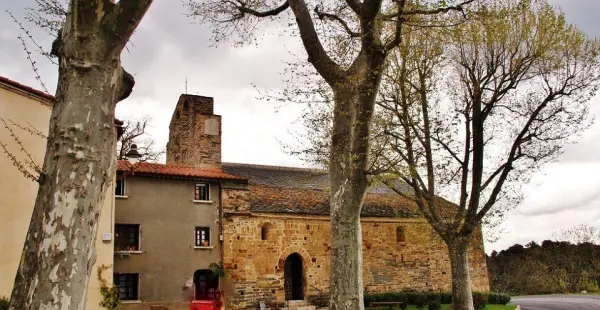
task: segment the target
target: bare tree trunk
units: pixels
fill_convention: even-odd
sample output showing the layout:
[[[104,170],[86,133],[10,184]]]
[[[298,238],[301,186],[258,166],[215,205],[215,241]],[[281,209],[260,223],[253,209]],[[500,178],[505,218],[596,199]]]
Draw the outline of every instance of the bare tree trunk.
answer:
[[[331,216],[330,225],[331,237],[330,304],[330,309],[364,309],[363,292],[362,261],[362,237],[360,219],[360,215],[368,184],[367,178],[369,145],[369,133],[374,103],[374,95],[378,88],[380,78],[376,75],[365,74],[367,82],[357,87],[344,88],[335,90],[335,104],[330,159],[329,169],[330,185],[330,210]]]
[[[451,263],[452,285],[452,310],[474,310],[470,276],[469,274],[468,251],[468,247],[469,243],[467,238],[467,240],[460,238],[448,243],[449,256]]]
[[[330,309],[364,309],[363,298],[362,257],[362,237],[360,221],[360,211],[356,212],[357,207],[362,205],[362,201],[357,201],[348,197],[352,188],[347,185],[343,185],[338,188],[339,195],[332,200],[331,208],[332,210],[330,223],[331,239],[331,246],[332,250],[331,254],[330,289]]]
[[[69,13],[62,30],[53,46],[53,53],[59,57],[59,78],[55,103],[51,115],[46,153],[39,188],[12,293],[10,309],[84,309],[88,280],[96,258],[94,246],[98,223],[106,191],[112,181],[115,166],[116,132],[114,122],[114,111],[117,102],[128,96],[133,86],[133,78],[121,68],[120,57],[122,49],[150,5],[151,0],[121,0],[118,4],[97,0],[92,1],[70,0]]]
[[[83,309],[86,290],[91,268],[95,262],[93,247],[96,237],[97,225],[106,191],[111,182],[115,163],[114,154],[116,139],[114,124],[114,96],[120,83],[121,69],[119,61],[86,68],[74,66],[61,62],[56,104],[53,109],[42,179],[37,197],[12,295],[12,309],[42,309],[46,307],[68,309]],[[66,255],[65,251],[72,252],[76,255]]]

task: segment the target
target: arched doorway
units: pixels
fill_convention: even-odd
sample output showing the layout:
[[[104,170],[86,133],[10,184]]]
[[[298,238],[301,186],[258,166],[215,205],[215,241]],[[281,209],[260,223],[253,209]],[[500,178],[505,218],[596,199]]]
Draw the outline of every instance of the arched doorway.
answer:
[[[205,270],[197,270],[194,274],[195,300],[215,300],[215,295],[218,289],[218,285],[219,279],[217,276],[214,276],[211,270],[203,269]]]
[[[304,286],[303,269],[303,265],[301,256],[297,253],[293,253],[288,256],[285,261],[284,270],[284,278],[285,300],[304,300]]]

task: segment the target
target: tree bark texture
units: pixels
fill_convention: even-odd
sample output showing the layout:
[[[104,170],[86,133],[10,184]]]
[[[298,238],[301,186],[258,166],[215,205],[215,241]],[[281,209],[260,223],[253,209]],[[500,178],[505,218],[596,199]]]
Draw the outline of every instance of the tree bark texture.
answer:
[[[470,276],[469,272],[468,253],[468,248],[469,244],[468,240],[459,239],[448,244],[449,255],[451,264],[452,284],[452,303],[451,310],[474,310]]]
[[[384,55],[376,62],[371,64],[377,69],[360,71],[357,76],[361,83],[353,87],[334,89],[335,97],[335,103],[329,173],[330,183],[330,211],[331,215],[330,226],[331,236],[330,309],[364,309],[363,293],[362,260],[362,239],[360,215],[368,186],[368,159],[370,140],[370,128],[375,101],[375,96],[379,87]]]
[[[352,180],[341,173],[343,169],[340,161],[338,165],[338,173],[331,171],[330,175],[331,189],[330,205],[331,211],[330,229],[331,233],[330,296],[330,309],[364,309],[363,294],[362,261],[362,237],[360,221],[360,214],[366,190],[366,179]],[[350,154],[339,155],[340,159]]]
[[[114,124],[114,110],[117,102],[130,92],[134,80],[121,67],[120,52],[152,1],[121,0],[117,5],[106,1],[86,1],[70,0],[69,13],[58,40],[59,76],[55,104],[52,111],[49,129],[47,147],[38,191],[11,297],[10,309],[84,309],[87,287],[91,269],[95,262],[95,242],[98,223],[106,191],[112,182],[115,166],[116,132]]]

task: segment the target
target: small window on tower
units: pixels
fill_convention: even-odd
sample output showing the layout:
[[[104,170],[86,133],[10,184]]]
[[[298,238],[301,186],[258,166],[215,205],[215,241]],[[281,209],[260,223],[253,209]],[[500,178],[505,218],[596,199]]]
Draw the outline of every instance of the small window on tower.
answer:
[[[210,200],[209,189],[209,183],[205,182],[201,183],[196,183],[195,185],[194,200],[201,201],[208,201]]]
[[[272,226],[270,223],[266,223],[262,225],[261,230],[261,240],[268,240],[270,236],[272,228]]]
[[[398,226],[396,230],[396,236],[397,242],[403,244],[406,242],[405,231],[404,227],[400,226]]]

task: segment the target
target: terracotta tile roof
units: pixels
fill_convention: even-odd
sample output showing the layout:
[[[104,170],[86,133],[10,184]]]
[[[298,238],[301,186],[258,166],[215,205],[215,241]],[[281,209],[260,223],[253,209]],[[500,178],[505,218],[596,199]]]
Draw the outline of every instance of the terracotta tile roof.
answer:
[[[224,172],[246,178],[250,186],[250,208],[252,212],[277,213],[287,213],[311,215],[329,215],[329,184],[328,173],[324,170],[300,168],[229,163],[222,163]],[[422,216],[418,207],[413,200],[402,197],[383,184],[374,184],[368,189],[361,215],[365,217],[396,217],[409,218]],[[452,216],[454,210],[457,210],[455,205],[439,197],[438,204],[444,208],[439,208],[442,216]],[[398,182],[395,186],[410,195],[414,192],[407,184]]]
[[[128,161],[122,160],[118,160],[117,171],[125,172],[125,171],[140,175],[155,176],[167,176],[189,178],[216,179],[223,180],[241,181],[246,182],[244,178],[229,174],[224,172],[220,169],[216,168],[201,168],[185,166],[170,165],[154,163],[150,163],[142,162],[132,166]]]
[[[2,76],[0,76],[0,83],[2,83],[18,89],[31,94],[42,98],[47,100],[51,102],[55,102],[55,97],[49,94],[39,90],[33,88],[15,81]]]
[[[293,188],[272,187],[260,185],[250,185],[250,211],[254,212],[273,213],[288,213],[310,215],[330,215],[329,202],[329,195],[328,191],[311,189]],[[396,194],[367,194],[361,214],[362,217],[373,217],[406,218],[419,217],[419,213],[415,203]]]

